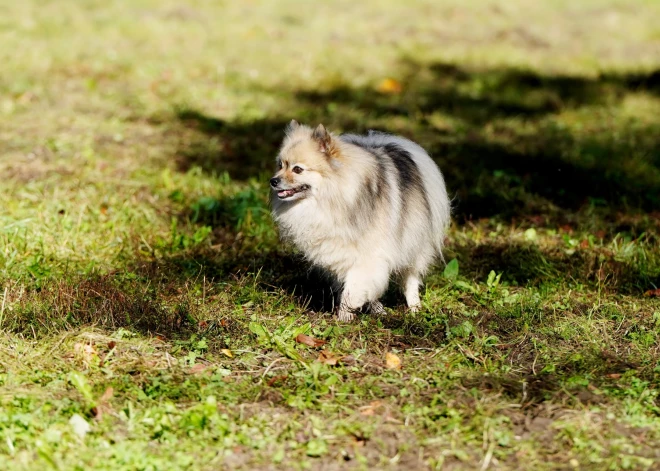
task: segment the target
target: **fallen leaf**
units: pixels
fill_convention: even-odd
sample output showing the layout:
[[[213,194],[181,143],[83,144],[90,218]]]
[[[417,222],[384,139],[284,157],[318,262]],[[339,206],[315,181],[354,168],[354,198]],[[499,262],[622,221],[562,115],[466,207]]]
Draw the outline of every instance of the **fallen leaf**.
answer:
[[[223,327],[227,327],[228,325],[228,321],[225,319],[221,319],[220,321],[220,325]]]
[[[295,339],[296,342],[301,343],[307,345],[311,347],[319,347],[327,343],[326,341],[319,339],[303,334],[299,334]]]
[[[389,369],[400,369],[402,365],[401,360],[396,354],[389,352],[387,352],[385,356],[386,364],[386,368]]]
[[[394,94],[400,94],[403,88],[401,83],[394,79],[390,78],[385,78],[378,84],[377,89],[379,92],[383,93]]]
[[[340,358],[331,352],[330,352],[326,350],[321,350],[321,351],[318,358],[317,357],[317,361],[326,365],[333,366],[337,365],[337,364],[340,359]]]
[[[272,387],[275,383],[279,381],[283,381],[287,379],[288,377],[288,375],[279,375],[273,377],[267,382],[268,386],[270,386]]]
[[[105,413],[109,413],[112,409],[109,403],[110,399],[113,397],[114,391],[113,387],[108,387],[97,401],[96,406],[92,408],[91,412],[97,420],[100,420]]]
[[[645,296],[650,297],[660,297],[660,288],[657,289],[649,290],[644,293]]]
[[[84,343],[76,343],[73,348],[76,355],[78,355],[82,360],[84,366],[87,367],[94,363],[98,360],[98,353],[93,345]]]
[[[107,402],[112,398],[114,393],[114,389],[112,387],[108,387],[104,392],[102,396],[99,399],[100,402]]]
[[[226,356],[232,358],[233,358],[233,353],[228,349],[221,349],[220,351]]]
[[[198,328],[202,329],[206,329],[208,326],[208,322],[204,320],[198,322]]]
[[[93,355],[97,353],[93,345],[89,344],[81,343],[77,343],[75,344],[74,345],[74,350],[76,353],[80,353],[88,355]]]
[[[382,406],[382,402],[378,400],[374,400],[376,401],[372,401],[369,405],[360,407],[360,414],[365,416],[369,416],[374,415],[374,414],[376,410],[377,409]]]
[[[356,364],[356,360],[354,356],[350,355],[340,357],[338,362],[344,365],[352,365]]]
[[[116,343],[114,340],[110,340],[107,345],[108,349],[114,349],[116,347]]]
[[[586,249],[589,248],[589,241],[587,239],[583,239],[580,244],[580,246],[582,249]]]
[[[190,369],[190,373],[195,374],[199,374],[203,373],[207,370],[207,366],[199,363],[195,363]]]
[[[618,373],[614,373],[605,375],[607,378],[615,379],[619,379],[622,375]]]
[[[354,444],[354,446],[360,447],[364,447],[366,443],[367,440],[363,437],[354,436],[352,437]]]

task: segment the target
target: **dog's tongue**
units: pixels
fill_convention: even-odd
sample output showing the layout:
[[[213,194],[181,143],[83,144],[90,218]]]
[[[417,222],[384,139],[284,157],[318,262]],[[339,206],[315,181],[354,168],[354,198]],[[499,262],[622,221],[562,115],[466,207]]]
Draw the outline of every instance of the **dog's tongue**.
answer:
[[[278,191],[278,196],[281,197],[288,197],[294,194],[295,192],[295,190],[291,189],[287,190],[283,190],[279,192]]]

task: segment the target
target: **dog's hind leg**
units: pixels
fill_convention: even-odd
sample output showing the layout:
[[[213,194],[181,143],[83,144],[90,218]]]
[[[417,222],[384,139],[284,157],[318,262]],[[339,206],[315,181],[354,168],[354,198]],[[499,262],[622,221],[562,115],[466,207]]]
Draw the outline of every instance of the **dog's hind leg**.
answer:
[[[347,273],[344,283],[344,289],[342,293],[339,309],[337,315],[338,319],[345,322],[353,320],[355,316],[354,312],[369,302],[371,308],[379,305],[382,311],[382,305],[378,302],[378,298],[386,291],[389,281],[389,270],[386,262],[379,260],[372,260],[367,263],[357,264]]]
[[[434,256],[431,251],[421,251],[418,255],[413,265],[404,270],[403,275],[403,283],[404,293],[408,307],[411,312],[417,312],[421,307],[421,303],[419,293],[420,286],[422,285],[422,276],[428,269],[433,260]]]

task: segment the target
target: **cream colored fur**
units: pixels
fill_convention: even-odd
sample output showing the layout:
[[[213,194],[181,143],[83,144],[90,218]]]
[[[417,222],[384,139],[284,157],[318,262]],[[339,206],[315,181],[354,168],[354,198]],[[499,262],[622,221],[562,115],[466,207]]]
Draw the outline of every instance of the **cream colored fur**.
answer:
[[[392,273],[402,276],[405,296],[410,309],[415,310],[420,307],[419,288],[423,276],[434,261],[442,255],[443,243],[450,219],[450,204],[441,172],[425,151],[415,143],[401,137],[378,133],[361,136],[333,136],[321,126],[315,129],[292,122],[287,131],[277,160],[283,165],[273,178],[278,182],[273,191],[272,204],[273,215],[283,238],[296,246],[310,262],[331,272],[342,289],[338,312],[338,320],[347,321],[354,319],[354,312],[366,305],[373,311],[383,311],[378,300],[386,290]],[[286,198],[293,190],[298,192]]]

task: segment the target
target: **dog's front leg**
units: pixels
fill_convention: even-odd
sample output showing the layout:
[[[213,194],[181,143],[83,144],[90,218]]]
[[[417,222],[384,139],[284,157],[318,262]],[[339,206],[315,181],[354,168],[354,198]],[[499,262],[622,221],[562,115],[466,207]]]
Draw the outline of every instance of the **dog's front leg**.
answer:
[[[344,288],[340,300],[337,316],[338,320],[344,322],[351,322],[355,317],[355,312],[367,303],[371,303],[377,306],[381,304],[377,302],[387,288],[389,280],[389,270],[387,265],[384,261],[374,260],[367,263],[353,265],[347,274],[344,283]]]

